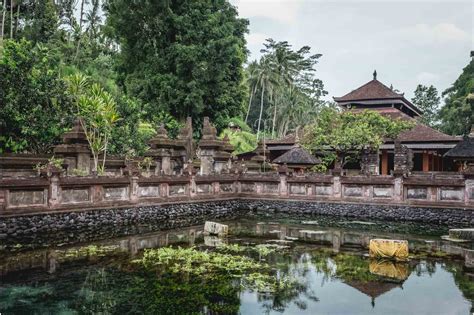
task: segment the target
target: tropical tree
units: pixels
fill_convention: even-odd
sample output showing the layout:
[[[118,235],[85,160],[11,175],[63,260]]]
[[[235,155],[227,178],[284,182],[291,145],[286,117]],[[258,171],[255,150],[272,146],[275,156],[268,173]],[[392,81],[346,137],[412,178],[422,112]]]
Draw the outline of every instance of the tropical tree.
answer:
[[[259,105],[260,109],[257,120],[261,123],[265,107],[266,109],[266,120],[271,121],[271,131],[272,137],[285,135],[291,130],[300,129],[302,121],[295,118],[301,116],[297,114],[305,111],[311,113],[323,103],[319,98],[327,93],[321,81],[315,77],[315,66],[322,54],[310,54],[310,46],[304,46],[297,50],[293,50],[291,45],[287,41],[278,42],[272,39],[267,39],[262,50],[263,55],[258,63],[254,62],[250,63],[247,69],[250,95],[246,118],[248,122],[255,94],[260,93]],[[260,125],[257,125],[257,136],[260,132]]]
[[[168,112],[178,120],[183,122],[189,115],[198,126],[204,116],[209,116],[218,127],[224,127],[227,118],[243,114],[246,90],[243,84],[243,64],[246,59],[245,37],[248,21],[238,17],[237,9],[226,0],[180,1],[145,1],[111,0],[106,3],[107,27],[113,37],[120,45],[118,73],[120,77],[119,81],[129,95],[136,97],[147,105],[147,112],[151,115],[164,111]]]
[[[455,135],[468,134],[474,123],[474,107],[472,99],[472,95],[474,94],[474,58],[472,58],[469,64],[464,68],[462,73],[450,88],[446,89],[441,95],[445,97],[444,104],[440,111],[441,127],[442,130],[450,134]]]
[[[256,71],[256,77],[257,87],[260,91],[260,109],[258,118],[257,123],[258,123],[257,132],[257,142],[260,135],[260,131],[262,120],[262,114],[263,114],[265,95],[271,103],[273,97],[273,93],[278,83],[277,78],[274,74],[272,66],[271,59],[263,56]]]
[[[243,153],[253,151],[257,146],[257,139],[256,134],[252,133],[252,129],[243,121],[239,117],[234,117],[228,121],[228,128],[223,129],[220,135],[221,140],[225,137],[227,137],[230,143],[234,148],[233,154],[237,155]]]
[[[440,98],[437,89],[432,85],[428,87],[423,85],[419,84],[416,89],[412,101],[417,107],[423,111],[423,114],[421,118],[421,122],[431,127],[438,127],[438,113],[440,102]]]
[[[316,118],[315,123],[307,127],[305,131],[302,143],[304,147],[315,153],[321,154],[326,157],[331,157],[330,162],[335,162],[335,169],[341,169],[352,158],[360,156],[363,149],[377,150],[383,142],[385,138],[395,139],[401,132],[412,128],[413,123],[405,120],[395,120],[385,117],[374,111],[364,111],[360,113],[355,113],[350,111],[340,112],[331,107],[325,107]]]
[[[71,124],[73,119],[73,108],[67,91],[65,82],[61,79],[59,70],[60,64],[50,49],[42,45],[35,45],[31,42],[24,40],[16,41],[8,39],[4,41],[3,53],[0,59],[0,152],[16,152],[49,153],[55,144],[59,142],[61,136]]]
[[[68,78],[69,88],[69,92],[74,98],[74,102],[76,106],[77,115],[86,135],[87,140],[89,144],[93,158],[93,172],[103,173],[105,169],[105,164],[108,147],[114,125],[119,119],[116,109],[116,104],[111,94],[107,92],[97,83],[90,83],[87,78],[79,73]],[[99,166],[99,157],[102,153],[102,164]]]

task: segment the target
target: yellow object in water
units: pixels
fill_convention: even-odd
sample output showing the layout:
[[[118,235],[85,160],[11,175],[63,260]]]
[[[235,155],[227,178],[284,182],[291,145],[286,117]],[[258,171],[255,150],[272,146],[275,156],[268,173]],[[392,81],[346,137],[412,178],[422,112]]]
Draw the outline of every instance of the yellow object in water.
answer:
[[[399,260],[406,260],[408,257],[408,241],[404,240],[399,240],[377,239],[371,239],[369,245],[369,253],[370,257],[379,258],[393,258]]]
[[[371,260],[369,265],[369,269],[370,273],[381,276],[395,279],[400,280],[406,280],[409,275],[409,271],[408,266],[406,262],[397,262],[385,260]]]

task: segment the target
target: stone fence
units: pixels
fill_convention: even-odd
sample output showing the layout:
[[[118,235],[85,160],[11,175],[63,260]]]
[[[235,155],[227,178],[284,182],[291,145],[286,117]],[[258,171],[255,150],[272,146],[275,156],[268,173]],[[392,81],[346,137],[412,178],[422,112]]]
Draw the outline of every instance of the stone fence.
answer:
[[[20,178],[0,178],[0,216],[21,216],[27,214],[127,207],[198,201],[203,200],[252,199],[302,200],[318,202],[330,202],[364,204],[407,205],[433,207],[474,209],[474,179],[461,174],[433,173],[408,176],[341,176],[310,174],[302,176],[273,173],[252,174],[248,173],[205,175],[190,174],[186,175],[153,175],[143,176],[138,173],[127,174],[120,176],[63,176],[59,173],[52,172],[42,177]]]

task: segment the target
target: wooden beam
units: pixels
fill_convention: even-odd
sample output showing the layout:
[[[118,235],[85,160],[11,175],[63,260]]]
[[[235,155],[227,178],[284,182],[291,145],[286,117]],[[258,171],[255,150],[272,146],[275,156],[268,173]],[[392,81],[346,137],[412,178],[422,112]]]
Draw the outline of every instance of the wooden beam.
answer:
[[[381,170],[381,175],[388,175],[388,154],[387,150],[382,150]]]
[[[430,171],[429,166],[429,156],[428,152],[423,152],[422,161],[422,171],[424,172],[428,172]]]

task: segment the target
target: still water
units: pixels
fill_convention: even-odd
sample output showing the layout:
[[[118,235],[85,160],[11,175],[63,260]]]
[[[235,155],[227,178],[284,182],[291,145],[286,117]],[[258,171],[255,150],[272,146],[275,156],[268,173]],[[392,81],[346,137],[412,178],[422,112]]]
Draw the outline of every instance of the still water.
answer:
[[[255,216],[225,223],[229,225],[230,235],[227,239],[205,236],[202,226],[148,233],[71,246],[58,246],[45,249],[22,250],[22,245],[0,252],[0,314],[9,314],[469,314],[473,311],[474,287],[474,276],[464,265],[463,258],[456,256],[464,245],[448,243],[439,237],[448,231],[438,227],[409,224],[389,224],[385,222],[365,222],[319,217],[291,219],[285,217],[269,218]],[[185,271],[173,272],[164,267],[148,269],[137,263],[147,249],[171,247],[194,248],[198,251],[248,257],[254,262],[268,266],[268,276],[288,282],[272,291],[246,285],[244,279],[223,272],[212,276]],[[367,256],[367,242],[373,237],[409,239],[411,259],[407,262],[371,260]],[[168,266],[184,263],[177,260]]]

